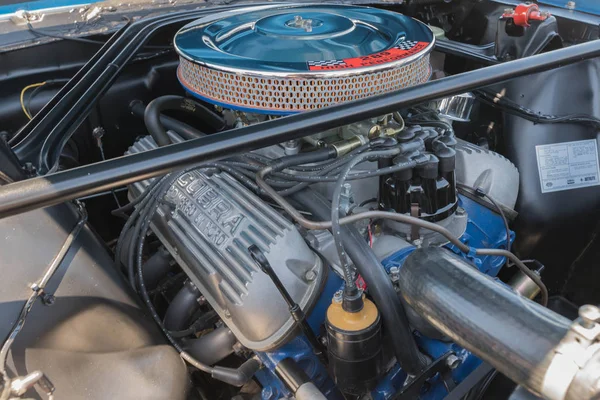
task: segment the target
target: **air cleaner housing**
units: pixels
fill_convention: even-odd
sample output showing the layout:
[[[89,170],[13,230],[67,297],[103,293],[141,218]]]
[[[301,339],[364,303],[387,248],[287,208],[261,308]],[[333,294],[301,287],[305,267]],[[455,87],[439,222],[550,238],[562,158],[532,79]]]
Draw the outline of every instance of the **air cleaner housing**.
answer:
[[[397,13],[373,8],[339,5],[278,5],[263,7],[254,7],[221,13],[200,19],[183,27],[176,35],[174,42],[180,58],[178,78],[187,91],[205,101],[231,109],[276,115],[300,112],[396,90],[425,82],[430,77],[429,54],[434,44],[434,36],[427,26],[409,17]]]

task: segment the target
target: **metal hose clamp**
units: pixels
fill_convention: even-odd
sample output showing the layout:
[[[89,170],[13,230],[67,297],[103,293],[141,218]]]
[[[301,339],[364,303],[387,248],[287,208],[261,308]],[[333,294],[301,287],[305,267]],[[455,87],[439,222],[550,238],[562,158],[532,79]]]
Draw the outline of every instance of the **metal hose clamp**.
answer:
[[[554,350],[555,352],[543,380],[542,389],[542,395],[551,400],[562,400],[566,398],[572,383],[577,374],[581,371],[600,348],[600,308],[592,305],[585,305],[579,308],[579,316],[573,323],[565,336]]]

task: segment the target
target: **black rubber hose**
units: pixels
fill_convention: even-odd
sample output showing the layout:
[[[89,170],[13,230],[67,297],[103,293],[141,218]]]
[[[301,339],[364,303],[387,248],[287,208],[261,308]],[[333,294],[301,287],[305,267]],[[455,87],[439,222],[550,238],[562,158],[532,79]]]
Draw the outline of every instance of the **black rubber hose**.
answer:
[[[164,128],[175,132],[184,139],[188,140],[206,136],[206,134],[187,124],[170,117],[160,114],[160,122]],[[142,101],[138,100],[135,100],[130,103],[130,109],[133,115],[143,119],[144,117],[146,107]]]
[[[416,375],[426,367],[427,359],[418,349],[407,319],[404,308],[393,287],[390,279],[379,261],[371,249],[355,227],[351,225],[345,225],[341,228],[341,240],[349,256],[357,269],[369,287],[369,292],[373,298],[382,316],[384,329],[392,343],[395,355],[403,370],[412,375]],[[292,195],[293,199],[300,204],[316,218],[322,220],[329,219],[331,212],[331,203],[309,188]]]
[[[399,282],[401,295],[413,309],[430,323],[457,343],[478,356],[517,383],[539,392],[554,349],[569,329],[570,321],[548,309],[521,296],[483,274],[463,259],[445,249],[437,247],[429,247],[416,250],[408,256],[401,269]]]
[[[188,280],[172,300],[168,307],[164,317],[164,327],[170,331],[179,331],[188,327],[192,317],[200,307],[198,300],[200,293],[198,289],[194,286],[192,282]]]
[[[191,355],[197,360],[208,365],[213,365],[221,361],[234,352],[233,345],[238,341],[229,328],[223,326],[212,331],[198,338],[184,341],[183,346],[184,350]]]
[[[167,249],[161,248],[146,261],[143,266],[144,277],[144,281],[148,289],[154,289],[163,278],[168,274],[171,269],[171,257]]]
[[[349,294],[356,290],[356,286],[353,279],[352,269],[346,256],[345,247],[341,241],[341,226],[339,222],[340,216],[346,216],[346,212],[340,207],[342,189],[345,181],[350,173],[351,169],[360,163],[368,159],[391,158],[400,152],[400,148],[392,148],[392,149],[372,151],[360,154],[350,160],[348,164],[341,171],[335,184],[332,197],[331,214],[332,228],[331,230],[340,263],[344,271],[345,289],[345,293]]]
[[[274,171],[280,171],[290,166],[295,166],[299,165],[325,161],[336,157],[336,151],[332,148],[328,148],[324,149],[321,149],[311,152],[302,153],[294,155],[289,156],[285,156],[275,160],[271,165]]]
[[[167,131],[161,122],[161,112],[167,110],[176,110],[190,113],[194,115],[209,126],[215,131],[220,131],[224,129],[226,125],[225,120],[221,117],[195,101],[179,96],[169,95],[156,98],[150,102],[146,108],[144,114],[144,121],[147,129],[159,146],[163,146],[171,144]]]
[[[217,366],[213,367],[211,374],[213,378],[227,383],[233,386],[241,387],[247,383],[261,367],[261,365],[258,360],[254,358],[250,358],[236,369]]]

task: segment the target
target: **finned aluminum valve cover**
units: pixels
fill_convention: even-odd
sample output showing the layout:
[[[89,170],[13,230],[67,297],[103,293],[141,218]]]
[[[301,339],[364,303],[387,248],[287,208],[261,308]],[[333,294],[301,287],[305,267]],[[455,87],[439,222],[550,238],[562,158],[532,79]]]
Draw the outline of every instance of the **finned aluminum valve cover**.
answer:
[[[186,25],[175,36],[174,43],[180,58],[178,78],[188,92],[204,100],[226,108],[277,115],[304,111],[396,90],[425,82],[430,77],[429,54],[434,45],[434,36],[427,26],[409,17],[397,13],[373,8],[341,5],[278,5],[263,7],[253,7],[209,16]]]
[[[308,246],[294,225],[226,173],[215,173],[199,168],[183,175],[174,183],[163,198],[152,222],[153,231],[241,343],[247,348],[258,351],[270,350],[284,343],[295,330],[296,325],[284,300],[269,277],[261,271],[249,255],[247,248],[254,243],[263,251],[274,270],[294,300],[307,314],[319,296],[326,272],[321,260]],[[157,147],[152,137],[145,137],[136,142],[129,150],[129,154],[142,152]],[[144,181],[132,185],[133,196],[137,196],[150,182]]]

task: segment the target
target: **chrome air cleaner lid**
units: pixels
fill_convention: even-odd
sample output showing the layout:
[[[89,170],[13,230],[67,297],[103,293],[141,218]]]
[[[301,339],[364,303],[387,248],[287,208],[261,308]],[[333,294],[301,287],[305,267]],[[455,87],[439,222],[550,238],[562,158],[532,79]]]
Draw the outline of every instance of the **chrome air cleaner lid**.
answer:
[[[272,114],[286,114],[323,107],[328,105],[395,90],[425,82],[429,76],[429,55],[434,43],[434,36],[427,26],[406,16],[388,11],[371,8],[340,5],[278,5],[265,7],[254,7],[217,14],[196,21],[183,27],[177,34],[174,41],[180,57],[179,80],[190,93],[204,100],[227,108]]]

